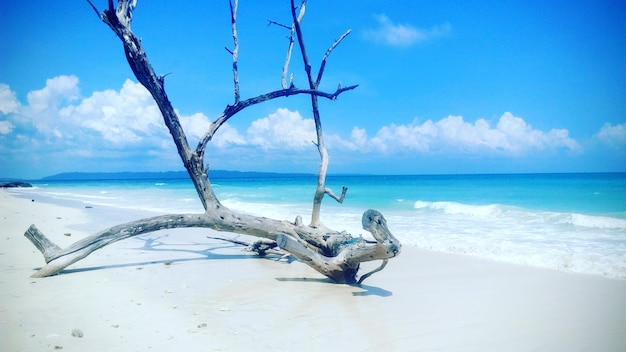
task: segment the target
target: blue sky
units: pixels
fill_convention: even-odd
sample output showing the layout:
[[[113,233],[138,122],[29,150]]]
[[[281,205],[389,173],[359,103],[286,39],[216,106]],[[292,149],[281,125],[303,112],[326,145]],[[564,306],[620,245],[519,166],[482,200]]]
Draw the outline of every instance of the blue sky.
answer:
[[[626,171],[626,1],[348,1],[310,0],[303,25],[308,54],[316,71],[325,50],[346,29],[353,31],[330,56],[321,88],[332,91],[339,85],[360,84],[356,90],[342,94],[336,101],[321,101],[321,113],[330,159],[329,173],[427,174],[450,173],[585,172]],[[183,169],[175,148],[148,93],[135,80],[125,59],[120,42],[85,1],[1,1],[0,7],[0,177],[37,178],[61,172],[80,171],[162,171]],[[232,47],[227,0],[184,3],[152,0],[138,2],[132,29],[142,40],[156,73],[166,74],[166,88],[193,146],[211,121],[233,100],[231,57],[223,47]],[[213,169],[300,172],[316,172],[318,163],[309,98],[302,95],[264,103],[243,112],[222,128],[208,150],[207,161]],[[240,1],[238,18],[240,80],[242,99],[280,88],[281,71],[287,46],[286,31],[276,26],[267,26],[267,19],[289,23],[289,1]],[[297,51],[290,67],[297,87],[307,86]],[[107,1],[93,1],[102,10]]]

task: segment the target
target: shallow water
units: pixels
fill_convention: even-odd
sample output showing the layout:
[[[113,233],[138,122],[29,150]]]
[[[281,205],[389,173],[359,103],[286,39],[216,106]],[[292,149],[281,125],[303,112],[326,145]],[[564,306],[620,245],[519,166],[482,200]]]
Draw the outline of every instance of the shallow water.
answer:
[[[350,187],[344,204],[338,204],[328,197],[324,201],[321,218],[327,226],[355,234],[364,233],[360,226],[361,215],[366,209],[373,208],[384,213],[391,231],[404,243],[438,251],[460,253],[501,261],[582,273],[596,274],[618,279],[626,279],[626,174],[526,174],[520,175],[368,176],[329,176],[326,185],[339,194],[343,185]],[[34,183],[34,189],[17,189],[11,191],[28,197],[36,195],[56,202],[76,201],[86,205],[164,212],[202,212],[202,206],[190,181],[178,179],[156,180],[48,181]],[[218,198],[227,206],[244,212],[293,221],[299,214],[306,220],[309,215],[316,182],[315,176],[292,175],[277,177],[261,177],[212,180]]]

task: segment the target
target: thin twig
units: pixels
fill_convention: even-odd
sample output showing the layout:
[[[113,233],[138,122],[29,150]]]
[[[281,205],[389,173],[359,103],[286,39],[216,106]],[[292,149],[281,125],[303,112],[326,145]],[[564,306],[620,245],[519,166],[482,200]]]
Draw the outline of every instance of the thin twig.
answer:
[[[287,51],[282,73],[281,82],[283,89],[287,89],[288,88],[287,81],[287,77],[292,53],[294,44],[294,35],[295,29],[293,25],[290,29],[289,44],[288,49]],[[294,84],[291,80],[290,85]]]
[[[231,51],[227,49],[232,55],[232,59],[233,63],[232,65],[233,69],[234,91],[234,95],[235,103],[238,103],[240,100],[239,77],[238,76],[238,56],[239,46],[237,32],[236,22],[236,18],[238,6],[238,0],[234,0],[234,6],[233,1],[229,1],[230,6],[231,18],[232,33],[234,45],[233,50]]]
[[[291,30],[291,28],[290,27],[280,23],[272,20],[268,20],[268,26],[273,25],[271,24],[276,25],[277,25],[284,28]]]
[[[200,140],[196,149],[196,153],[200,155],[217,130],[235,114],[248,107],[267,101],[281,97],[286,97],[294,95],[305,94],[322,97],[332,100],[336,100],[341,93],[358,88],[358,84],[346,87],[339,87],[335,92],[330,93],[313,89],[303,89],[292,87],[275,91],[244,100],[242,100],[233,105],[228,105],[222,113],[211,125],[206,133]]]
[[[94,11],[95,11],[99,18],[101,17],[101,13],[91,1],[92,0],[87,0],[87,1]]]
[[[300,12],[298,16],[296,16],[296,8],[293,0],[291,0],[292,13],[292,17],[296,34],[296,35],[302,56],[303,61],[309,82],[309,86],[311,89],[315,89],[314,83],[312,80],[311,71],[311,67],[306,50],[306,46],[304,44],[304,40],[300,23],[304,15],[306,7],[306,0],[302,0],[300,7]]]
[[[341,196],[336,196],[338,195],[334,194],[332,190],[328,188],[325,188],[325,193],[336,201],[341,204],[344,201],[348,188],[344,186],[342,188],[342,192]]]
[[[328,58],[331,53],[339,44],[345,37],[351,33],[351,29],[349,29],[337,39],[335,41],[327,50],[324,55],[322,60],[316,81],[316,85],[319,87],[325,67]]]
[[[287,78],[289,67],[294,45],[295,23],[290,27],[273,21],[269,21],[271,22],[267,25],[275,24],[290,30],[288,50],[287,50],[285,62],[283,66],[282,76],[281,78],[281,82],[283,89],[287,89],[288,87],[293,86],[293,73],[291,76],[290,81],[288,86],[287,82]],[[305,7],[301,7],[298,17],[296,21],[300,21],[304,15],[305,11]]]

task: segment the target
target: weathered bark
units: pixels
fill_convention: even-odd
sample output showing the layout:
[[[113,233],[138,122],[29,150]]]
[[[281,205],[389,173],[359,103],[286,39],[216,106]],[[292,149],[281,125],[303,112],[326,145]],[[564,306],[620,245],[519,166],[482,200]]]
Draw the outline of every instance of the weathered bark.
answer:
[[[229,50],[232,56],[233,64],[233,72],[234,92],[235,104],[240,101],[239,77],[238,70],[238,61],[239,43],[237,34],[236,17],[237,12],[238,8],[238,0],[235,0],[235,3],[229,0],[231,17],[231,22],[233,41],[234,47],[232,51]]]
[[[319,86],[328,56],[349,32],[337,39],[324,55],[317,78],[313,80],[300,25],[305,9],[305,1],[301,3],[300,12],[296,17],[296,8],[292,0],[292,39],[283,71],[283,89],[242,100],[239,95],[239,76],[237,66],[239,46],[236,25],[237,1],[230,3],[234,49],[229,51],[233,58],[234,104],[227,106],[220,116],[213,122],[194,150],[189,147],[184,131],[164,89],[164,76],[157,76],[149,62],[140,41],[130,29],[133,11],[137,1],[129,0],[119,0],[117,9],[110,0],[107,9],[101,13],[88,1],[98,15],[122,41],[127,60],[138,81],[150,92],[160,110],[186,169],[202,202],[205,212],[197,214],[172,214],[143,219],[115,226],[81,240],[64,249],[56,245],[33,225],[24,234],[42,253],[47,264],[32,276],[43,277],[59,273],[65,268],[106,245],[134,236],[159,230],[190,227],[197,227],[249,235],[265,239],[252,246],[261,254],[276,245],[338,283],[359,283],[372,274],[384,268],[389,259],[399,254],[401,246],[398,240],[389,232],[382,214],[373,210],[366,211],[363,216],[363,226],[377,241],[370,241],[326,228],[319,218],[322,197],[326,194],[342,203],[348,189],[344,187],[340,198],[325,186],[328,157],[324,142],[318,103],[318,96],[334,100],[343,92],[353,89],[357,86],[339,87],[332,93],[320,91]],[[311,224],[305,227],[299,216],[294,223],[238,213],[223,206],[214,193],[204,164],[205,148],[219,128],[238,112],[250,106],[269,100],[299,94],[308,94],[311,99],[317,134],[317,147],[321,158]],[[308,89],[296,88],[293,82],[286,88],[286,75],[293,46],[294,32],[298,40],[304,62],[309,85]],[[356,280],[360,262],[383,260],[382,266]]]
[[[386,222],[382,214],[374,210],[368,210],[363,215],[362,221],[363,227],[375,237],[377,241],[373,243],[358,238],[341,244],[340,250],[331,257],[315,252],[292,237],[282,234],[278,236],[277,242],[280,247],[289,252],[301,261],[338,283],[357,283],[356,277],[360,263],[375,260],[383,260],[382,268],[386,265],[387,260],[398,255],[401,249],[401,244],[390,232],[387,227]],[[360,283],[374,272],[379,271],[379,268],[363,276],[358,282]]]
[[[398,255],[401,247],[399,242],[388,230],[382,214],[372,210],[367,211],[363,216],[363,225],[378,241],[374,243],[359,238],[355,239],[342,233],[332,233],[325,229],[306,227],[290,222],[236,213],[225,208],[213,211],[195,214],[171,214],[142,219],[112,227],[101,232],[78,241],[63,250],[44,235],[35,225],[31,225],[24,235],[42,252],[47,265],[37,271],[32,277],[44,277],[57,274],[70,265],[86,257],[93,252],[112,243],[142,234],[168,229],[196,227],[249,235],[268,239],[277,242],[278,246],[295,256],[323,274],[340,283],[354,283],[360,262],[376,260],[385,260]],[[302,238],[326,238],[322,253],[314,251]],[[344,242],[336,242],[339,237]],[[330,256],[322,254],[327,252]]]
[[[321,206],[323,198],[327,194],[340,203],[344,200],[348,188],[344,186],[340,197],[336,196],[330,189],[325,187],[329,158],[325,145],[319,109],[318,97],[315,95],[311,95],[311,105],[316,129],[317,147],[320,157],[320,162],[318,172],[317,185],[313,199],[313,206],[310,226],[316,227],[322,224],[320,218]],[[329,56],[334,49],[346,36],[350,34],[351,30],[347,31],[334,42],[324,55],[318,72],[317,79],[313,80],[313,75],[311,70],[312,66],[308,57],[302,30],[301,23],[306,7],[306,0],[302,0],[300,7],[300,12],[296,16],[296,8],[293,0],[291,0],[293,27],[292,33],[296,33],[310,90],[317,90],[321,82],[327,60]],[[287,59],[287,63],[289,60],[292,46],[291,42]],[[285,76],[285,72],[283,72],[283,77]]]

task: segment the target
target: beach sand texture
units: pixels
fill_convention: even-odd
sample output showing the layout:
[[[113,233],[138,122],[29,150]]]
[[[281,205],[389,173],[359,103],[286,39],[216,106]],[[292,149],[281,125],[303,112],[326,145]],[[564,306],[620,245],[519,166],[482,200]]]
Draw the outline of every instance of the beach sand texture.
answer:
[[[405,245],[400,256],[391,260],[386,269],[366,280],[362,287],[334,284],[300,262],[287,263],[256,258],[242,252],[242,248],[205,237],[220,234],[204,229],[167,230],[112,244],[73,265],[61,275],[40,279],[29,278],[44,263],[42,256],[22,234],[33,223],[61,247],[119,222],[136,219],[139,214],[100,207],[89,209],[67,207],[15,197],[6,191],[0,191],[0,351],[347,351],[626,351],[626,281],[501,263],[465,256],[432,252]]]

